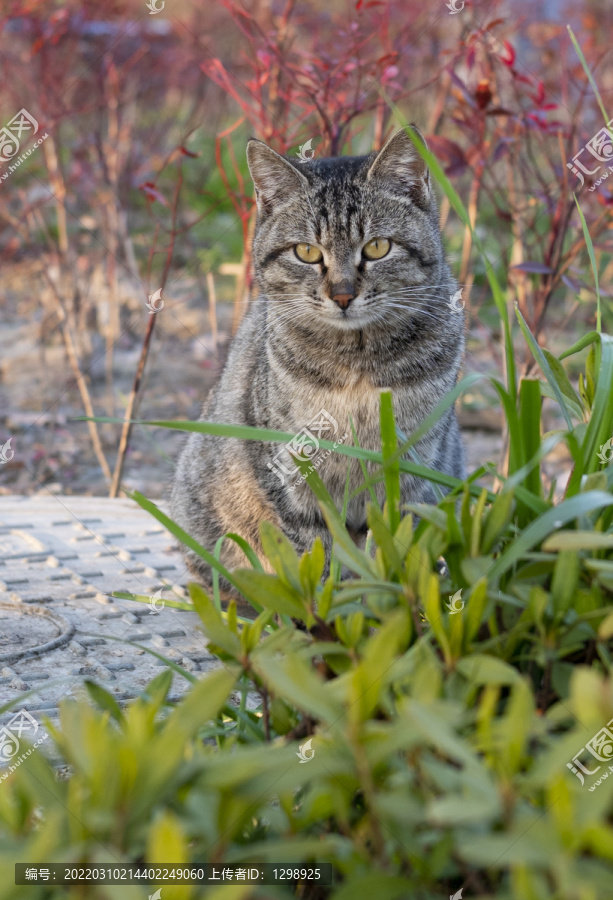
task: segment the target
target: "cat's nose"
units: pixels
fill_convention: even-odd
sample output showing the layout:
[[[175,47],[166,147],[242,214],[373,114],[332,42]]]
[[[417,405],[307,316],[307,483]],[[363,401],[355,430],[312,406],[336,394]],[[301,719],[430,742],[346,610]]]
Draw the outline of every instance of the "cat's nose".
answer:
[[[349,306],[351,302],[355,299],[355,295],[352,293],[335,293],[332,295],[332,299],[342,310],[346,310]]]

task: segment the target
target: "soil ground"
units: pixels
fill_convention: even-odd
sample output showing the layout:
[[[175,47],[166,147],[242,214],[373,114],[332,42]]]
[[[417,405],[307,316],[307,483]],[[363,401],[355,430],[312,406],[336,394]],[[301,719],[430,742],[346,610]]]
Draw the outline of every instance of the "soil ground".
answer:
[[[50,325],[45,303],[27,293],[27,266],[16,266],[9,275],[4,303],[0,308],[0,445],[12,435],[13,458],[0,468],[0,495],[45,493],[107,496],[109,487],[94,454],[87,424],[76,420],[85,413],[57,322]],[[197,282],[183,278],[180,291],[169,291],[163,308],[157,315],[154,335],[142,385],[136,418],[157,420],[198,418],[201,404],[221,371],[232,329],[232,285],[222,286],[217,306],[218,340],[213,339],[207,302],[199,292]],[[137,287],[127,284],[123,286],[121,334],[113,346],[111,358],[97,329],[76,335],[81,351],[80,363],[97,416],[123,416],[139,357],[148,314]],[[151,497],[165,497],[184,436],[180,432],[137,425],[132,432],[122,483]],[[502,420],[495,396],[485,379],[464,397],[458,412],[463,431],[469,472],[489,461],[499,466],[502,452]],[[499,346],[477,317],[470,315],[464,371],[500,376]],[[112,470],[121,426],[104,424],[99,426],[103,450]],[[563,482],[571,469],[567,456],[552,454],[545,463],[547,474]],[[559,425],[554,404],[547,401],[552,427]],[[558,336],[568,346],[575,336]]]

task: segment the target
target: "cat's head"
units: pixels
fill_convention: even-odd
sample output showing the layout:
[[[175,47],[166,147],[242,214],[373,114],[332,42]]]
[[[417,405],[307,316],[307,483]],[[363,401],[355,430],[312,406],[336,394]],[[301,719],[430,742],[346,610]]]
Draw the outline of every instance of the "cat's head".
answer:
[[[288,321],[344,329],[363,329],[371,325],[393,325],[399,318],[433,316],[449,301],[449,274],[441,244],[437,207],[427,167],[405,129],[398,131],[379,152],[368,156],[313,159],[305,162],[281,156],[260,141],[250,140],[246,154],[255,186],[258,212],[253,251],[255,268],[260,290],[272,305],[271,311]]]

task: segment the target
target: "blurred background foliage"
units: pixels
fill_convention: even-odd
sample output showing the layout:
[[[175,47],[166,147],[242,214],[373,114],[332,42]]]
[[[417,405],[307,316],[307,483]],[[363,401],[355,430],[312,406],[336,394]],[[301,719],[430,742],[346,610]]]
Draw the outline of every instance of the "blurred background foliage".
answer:
[[[566,165],[603,123],[601,110],[564,26],[572,23],[606,106],[613,87],[610,40],[613,12],[605,2],[470,2],[456,15],[442,2],[434,6],[403,0],[298,3],[293,0],[233,0],[205,5],[167,0],[163,11],[152,15],[144,2],[12,2],[4,6],[0,23],[3,123],[25,107],[49,136],[0,186],[0,247],[5,284],[0,303],[0,406],[3,424],[22,450],[0,474],[0,491],[27,493],[45,486],[56,491],[106,493],[119,474],[127,485],[161,496],[176,447],[133,434],[118,455],[119,433],[114,426],[66,426],[75,413],[195,415],[224,358],[225,348],[254,290],[250,253],[254,206],[243,149],[250,134],[267,141],[278,151],[294,153],[309,139],[316,154],[365,153],[380,147],[394,127],[390,102],[421,128],[463,201],[486,253],[474,254],[471,231],[442,196],[440,217],[450,258],[470,316],[466,368],[489,372],[501,366],[499,321],[486,278],[491,265],[537,338],[560,348],[594,324],[594,291],[573,191],[578,190],[597,254],[602,295],[609,298],[611,285],[610,218],[612,195],[606,181],[590,192],[594,177],[582,186]],[[479,390],[462,401],[463,425],[477,432],[468,443],[470,461],[478,457],[477,443],[493,459],[505,451],[495,394]],[[145,299],[162,287],[165,310],[150,323]],[[143,380],[132,399],[133,380],[148,327]],[[517,361],[528,372],[534,362],[520,342]],[[602,305],[605,326],[611,327],[611,304]],[[568,471],[568,460],[559,459],[554,472]]]

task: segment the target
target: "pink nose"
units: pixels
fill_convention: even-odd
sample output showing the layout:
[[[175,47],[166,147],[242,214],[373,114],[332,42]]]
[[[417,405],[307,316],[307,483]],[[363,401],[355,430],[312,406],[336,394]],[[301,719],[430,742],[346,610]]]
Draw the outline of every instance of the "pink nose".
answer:
[[[342,310],[346,310],[354,299],[354,295],[350,293],[340,293],[333,295],[332,299]]]

